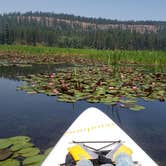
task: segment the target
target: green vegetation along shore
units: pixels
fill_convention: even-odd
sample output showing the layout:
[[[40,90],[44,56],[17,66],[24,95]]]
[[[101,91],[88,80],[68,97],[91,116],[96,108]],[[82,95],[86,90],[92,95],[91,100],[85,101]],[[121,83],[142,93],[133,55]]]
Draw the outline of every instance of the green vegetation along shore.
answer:
[[[91,60],[97,60],[106,64],[132,64],[153,65],[165,65],[166,63],[166,51],[143,51],[113,50],[105,50],[87,49],[83,49],[63,48],[49,47],[39,46],[35,46],[15,45],[0,45],[0,58],[1,62],[4,60],[10,59],[10,63],[12,58],[13,59],[13,63],[17,63],[21,62],[25,59],[31,59],[31,63],[40,63],[41,58],[45,58],[46,63],[53,63],[55,62],[53,57],[57,58],[63,56],[68,55],[69,57],[74,55],[75,58],[81,58]],[[26,60],[23,62],[26,63]]]

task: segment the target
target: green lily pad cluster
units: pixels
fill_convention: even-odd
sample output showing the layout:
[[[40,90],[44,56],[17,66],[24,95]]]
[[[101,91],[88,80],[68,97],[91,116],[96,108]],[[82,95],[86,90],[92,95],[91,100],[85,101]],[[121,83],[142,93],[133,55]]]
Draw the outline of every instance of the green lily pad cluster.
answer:
[[[30,138],[26,136],[15,136],[17,137],[5,138],[0,139],[0,166],[36,166],[40,166],[43,161],[47,156],[51,150],[52,148],[47,149],[44,153],[45,154],[41,154],[40,149],[38,149],[35,145],[30,142]]]
[[[123,108],[129,108],[136,111],[144,109],[144,107],[136,104],[137,98],[141,98],[147,101],[156,100],[165,101],[166,95],[166,74],[154,73],[148,73],[130,68],[119,67],[118,69],[112,67],[102,66],[103,67],[91,68],[93,67],[72,68],[68,68],[60,71],[56,73],[44,74],[39,74],[20,77],[21,80],[25,81],[22,86],[18,87],[18,90],[23,90],[30,94],[34,94],[38,93],[45,94],[51,96],[58,96],[58,101],[69,102],[75,102],[79,100],[85,100],[89,102],[96,103],[115,104],[119,104]]]

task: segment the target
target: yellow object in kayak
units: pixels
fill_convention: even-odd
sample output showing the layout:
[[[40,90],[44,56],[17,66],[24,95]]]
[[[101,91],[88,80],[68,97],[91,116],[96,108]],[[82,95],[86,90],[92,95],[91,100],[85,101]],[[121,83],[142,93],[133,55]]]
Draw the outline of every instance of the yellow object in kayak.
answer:
[[[133,152],[132,151],[130,148],[122,144],[119,148],[117,148],[113,155],[113,159],[112,160],[114,161],[116,157],[117,156],[121,153],[124,153],[128,155],[129,156],[131,156]]]
[[[87,159],[88,160],[92,159],[90,155],[79,145],[75,145],[75,146],[68,148],[68,150],[70,154],[76,162],[77,161],[78,161],[82,159]]]

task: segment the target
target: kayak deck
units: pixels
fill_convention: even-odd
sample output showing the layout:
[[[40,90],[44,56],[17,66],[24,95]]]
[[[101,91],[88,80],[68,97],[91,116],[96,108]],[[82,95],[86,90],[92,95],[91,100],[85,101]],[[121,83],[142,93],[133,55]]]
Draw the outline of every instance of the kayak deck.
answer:
[[[66,155],[68,154],[67,148],[71,147],[76,144],[72,141],[79,142],[84,142],[86,145],[91,147],[95,149],[99,149],[105,146],[105,150],[111,150],[109,145],[107,148],[107,146],[110,141],[121,141],[127,146],[132,149],[133,152],[132,157],[133,161],[137,161],[143,166],[157,166],[157,164],[138,146],[124,131],[107,116],[97,108],[91,107],[86,110],[78,117],[64,134],[55,146],[52,151],[46,159],[42,165],[43,166],[57,166],[65,162]],[[112,150],[115,146],[111,146]]]

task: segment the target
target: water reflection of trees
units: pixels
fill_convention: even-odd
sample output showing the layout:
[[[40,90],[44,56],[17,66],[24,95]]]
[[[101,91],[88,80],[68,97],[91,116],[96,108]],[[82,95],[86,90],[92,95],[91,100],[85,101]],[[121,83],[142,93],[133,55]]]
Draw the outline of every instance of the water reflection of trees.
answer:
[[[5,67],[7,66],[0,67],[0,77],[6,78],[12,80],[19,80],[18,77],[19,76],[23,76],[31,74],[46,73],[56,72],[57,70],[57,69],[61,68],[70,67],[71,65],[62,64],[60,65],[34,65],[26,67],[21,67],[17,66],[11,67],[12,66]]]
[[[119,111],[120,110],[118,110],[116,105],[107,105],[106,108],[106,112],[110,112],[111,109],[112,120],[113,119],[117,124],[118,122],[118,124],[122,129],[123,127],[123,126]]]
[[[0,77],[8,78],[9,79],[14,80],[18,80],[17,76],[24,75],[32,74],[45,73],[55,72],[57,68],[61,68],[72,67],[72,65],[66,64],[61,64],[51,65],[46,64],[38,65],[40,64],[36,65],[22,67],[18,66],[1,66],[0,69]],[[124,70],[125,69],[130,69],[134,70],[139,68],[141,72],[143,70],[145,70],[143,71],[155,73],[158,72],[165,73],[166,71],[166,70],[165,66],[152,66],[134,65],[114,65],[116,66],[111,66],[114,72],[112,73],[117,74],[118,69]]]

